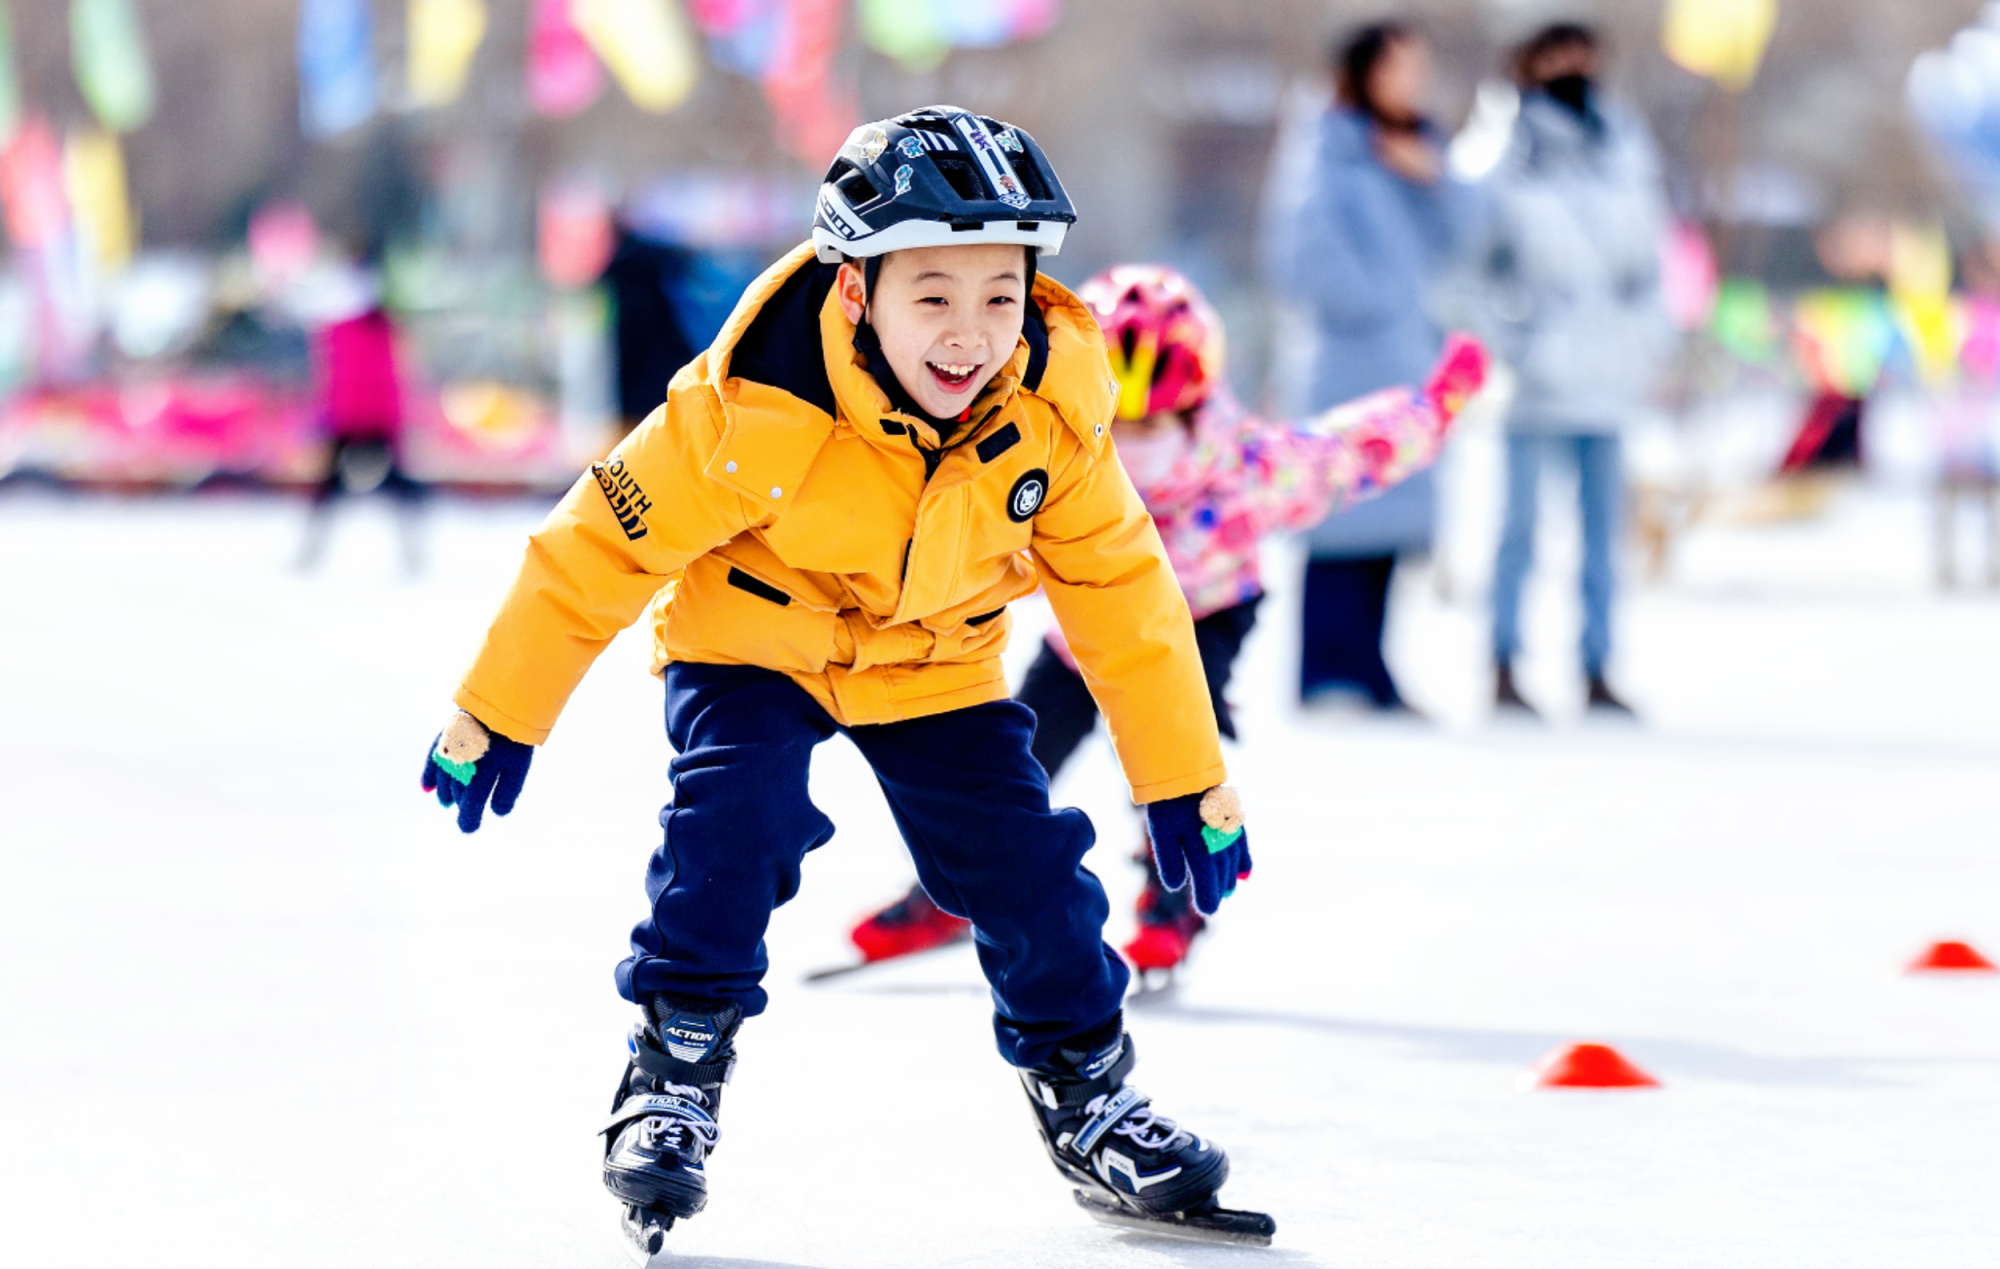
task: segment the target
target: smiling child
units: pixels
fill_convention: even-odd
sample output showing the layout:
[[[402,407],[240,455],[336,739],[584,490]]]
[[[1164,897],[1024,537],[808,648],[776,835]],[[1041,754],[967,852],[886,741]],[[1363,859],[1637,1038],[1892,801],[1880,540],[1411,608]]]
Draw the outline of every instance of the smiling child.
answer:
[[[812,238],[753,283],[713,345],[674,377],[666,403],[576,485],[536,534],[427,762],[424,781],[474,831],[487,803],[505,815],[571,691],[613,636],[650,609],[674,788],[646,879],[648,909],[615,976],[621,994],[643,1010],[606,1132],[604,1175],[640,1251],[658,1252],[666,1229],[706,1204],[705,1168],[741,1022],[766,1008],[764,934],[771,911],[797,893],[802,858],[835,831],[806,793],[812,751],[840,732],[872,766],[930,896],[971,923],[993,998],[999,1050],[1020,1072],[1051,1158],[1097,1215],[1256,1242],[1269,1239],[1270,1218],[1215,1208],[1229,1166],[1222,1149],[1155,1111],[1125,1080],[1135,1059],[1120,1013],[1129,974],[1102,936],[1108,901],[1082,860],[1095,834],[1081,811],[1050,808],[1045,774],[1030,752],[1035,716],[1009,699],[1001,665],[1011,602],[1042,588],[1111,733],[1135,801],[1145,806],[1163,873],[1191,877],[1197,904],[1209,912],[1251,867],[1187,607],[1151,519],[1110,447],[1113,393],[1100,331],[1084,304],[1035,268],[1059,249],[1075,214],[1046,158],[1025,131],[952,107],[932,107],[855,130],[821,185]]]

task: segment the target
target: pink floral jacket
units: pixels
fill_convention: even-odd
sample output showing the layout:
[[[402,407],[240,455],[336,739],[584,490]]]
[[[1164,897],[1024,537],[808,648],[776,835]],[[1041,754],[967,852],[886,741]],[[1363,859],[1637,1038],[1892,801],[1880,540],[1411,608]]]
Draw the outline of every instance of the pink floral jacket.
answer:
[[[1487,356],[1474,340],[1453,338],[1430,382],[1420,393],[1409,388],[1390,388],[1336,407],[1296,425],[1257,419],[1224,393],[1212,398],[1197,414],[1191,446],[1163,477],[1138,489],[1154,520],[1194,617],[1198,619],[1261,594],[1258,542],[1275,531],[1309,527],[1331,512],[1384,491],[1432,464],[1440,453],[1451,422],[1466,399],[1483,383]]]

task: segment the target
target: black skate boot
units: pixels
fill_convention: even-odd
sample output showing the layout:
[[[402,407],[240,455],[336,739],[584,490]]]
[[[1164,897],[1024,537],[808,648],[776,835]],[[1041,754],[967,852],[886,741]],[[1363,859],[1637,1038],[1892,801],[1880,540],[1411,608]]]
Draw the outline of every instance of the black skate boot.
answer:
[[[721,1091],[734,1066],[733,1035],[742,1017],[735,1005],[717,1011],[705,1006],[682,1006],[656,995],[649,1011],[653,1020],[634,1028],[627,1042],[631,1055],[614,1099],[612,1117],[600,1131],[606,1138],[604,1185],[624,1204],[622,1227],[634,1250],[643,1258],[657,1254],[675,1220],[699,1213],[706,1204],[705,1159],[720,1137],[716,1121]]]
[[[1132,1041],[1122,1035],[1110,1045],[1093,1053],[1063,1050],[1054,1064],[1020,1071],[1052,1162],[1077,1187],[1076,1200],[1093,1216],[1106,1222],[1211,1241],[1268,1244],[1276,1225],[1268,1215],[1220,1209],[1214,1197],[1228,1176],[1228,1159],[1222,1149],[1152,1110],[1147,1096],[1123,1082],[1136,1062]]]

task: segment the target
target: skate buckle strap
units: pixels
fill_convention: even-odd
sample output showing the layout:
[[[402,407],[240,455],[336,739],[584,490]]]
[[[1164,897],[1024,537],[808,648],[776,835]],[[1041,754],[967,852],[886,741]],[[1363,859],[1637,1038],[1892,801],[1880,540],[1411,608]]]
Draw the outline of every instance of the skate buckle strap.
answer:
[[[1070,1143],[1070,1148],[1080,1155],[1086,1156],[1104,1135],[1128,1114],[1145,1106],[1149,1099],[1136,1088],[1127,1086],[1105,1099],[1099,1110],[1079,1129]]]
[[[678,1123],[702,1139],[702,1145],[713,1148],[723,1129],[698,1102],[672,1093],[635,1093],[618,1105],[618,1111],[597,1131],[600,1136],[615,1132],[636,1119],[651,1119],[655,1115]]]
[[[1136,1065],[1136,1052],[1132,1040],[1128,1037],[1121,1037],[1118,1055],[1106,1068],[1093,1077],[1081,1079],[1052,1079],[1036,1071],[1024,1072],[1035,1099],[1050,1109],[1058,1110],[1082,1106],[1119,1088]]]
[[[729,1082],[737,1059],[733,1053],[722,1060],[704,1063],[689,1062],[662,1051],[646,1035],[642,1026],[633,1028],[628,1045],[633,1064],[658,1080],[704,1088],[713,1088]]]

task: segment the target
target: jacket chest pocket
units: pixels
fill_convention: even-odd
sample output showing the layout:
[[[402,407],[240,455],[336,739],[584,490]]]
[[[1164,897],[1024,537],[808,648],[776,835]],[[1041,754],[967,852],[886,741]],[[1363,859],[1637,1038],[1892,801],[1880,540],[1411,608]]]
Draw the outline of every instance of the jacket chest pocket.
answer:
[[[844,492],[814,483],[801,492],[800,503],[781,514],[759,534],[773,552],[789,566],[808,571],[846,576],[871,575],[893,579],[899,570],[913,512],[904,496],[890,487],[851,487]]]
[[[926,498],[910,546],[899,617],[922,617],[951,608],[995,586],[1014,568],[1014,558],[1031,544],[1034,512],[1046,497],[1047,474],[995,471]]]

